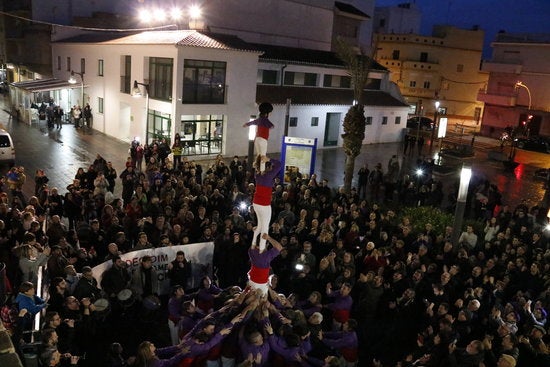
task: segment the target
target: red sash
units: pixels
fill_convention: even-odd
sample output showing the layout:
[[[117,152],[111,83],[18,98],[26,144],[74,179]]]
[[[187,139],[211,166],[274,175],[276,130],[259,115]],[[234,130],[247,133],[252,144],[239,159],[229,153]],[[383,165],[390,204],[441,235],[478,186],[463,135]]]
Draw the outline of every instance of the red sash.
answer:
[[[358,349],[356,348],[347,348],[345,347],[340,349],[340,352],[345,360],[350,363],[357,362],[358,358]]]
[[[333,312],[333,316],[334,320],[340,323],[344,323],[348,321],[350,316],[350,312],[347,310],[336,310]]]
[[[253,265],[251,265],[251,268],[248,274],[251,281],[258,284],[264,284],[268,282],[269,278],[269,268],[262,268],[256,267]]]

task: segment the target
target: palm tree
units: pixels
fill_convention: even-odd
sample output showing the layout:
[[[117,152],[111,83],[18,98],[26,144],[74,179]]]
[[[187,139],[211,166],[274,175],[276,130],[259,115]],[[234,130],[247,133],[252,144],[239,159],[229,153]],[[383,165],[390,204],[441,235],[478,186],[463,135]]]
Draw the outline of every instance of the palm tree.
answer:
[[[363,91],[368,79],[368,75],[372,64],[372,57],[367,57],[362,50],[358,53],[354,47],[339,37],[335,42],[337,55],[343,62],[351,79],[351,83],[354,91],[354,103],[349,109],[344,119],[343,126],[344,133],[342,134],[344,151],[346,155],[344,174],[344,191],[349,194],[351,188],[354,171],[356,157],[360,154],[365,134],[366,119],[364,113],[364,106],[362,103],[362,97]]]

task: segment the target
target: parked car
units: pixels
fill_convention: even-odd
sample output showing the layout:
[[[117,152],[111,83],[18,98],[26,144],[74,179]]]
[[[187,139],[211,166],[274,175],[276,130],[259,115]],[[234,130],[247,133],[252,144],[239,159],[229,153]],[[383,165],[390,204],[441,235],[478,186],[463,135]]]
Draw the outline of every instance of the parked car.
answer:
[[[550,153],[550,139],[545,137],[537,136],[530,137],[522,137],[514,139],[514,144],[517,148],[521,149],[534,151],[546,153]]]
[[[14,146],[13,141],[10,134],[6,131],[0,128],[0,162],[7,163],[12,167],[15,163],[15,150]]]
[[[434,121],[430,118],[422,116],[416,116],[409,118],[407,121],[407,128],[416,129],[418,129],[420,123],[420,129],[425,130],[432,130],[434,127]]]

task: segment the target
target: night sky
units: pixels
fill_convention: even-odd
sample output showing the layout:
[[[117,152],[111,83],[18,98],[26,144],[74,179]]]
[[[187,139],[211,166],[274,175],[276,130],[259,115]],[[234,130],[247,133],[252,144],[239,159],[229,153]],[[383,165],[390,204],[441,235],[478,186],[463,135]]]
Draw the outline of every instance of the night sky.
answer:
[[[408,2],[416,3],[422,12],[422,18],[421,33],[427,35],[431,33],[432,26],[436,24],[447,24],[470,30],[474,25],[479,25],[481,29],[485,31],[484,58],[489,58],[491,54],[490,44],[501,29],[509,33],[550,33],[550,0],[417,0]],[[376,6],[390,6],[407,2],[407,0],[376,0]]]

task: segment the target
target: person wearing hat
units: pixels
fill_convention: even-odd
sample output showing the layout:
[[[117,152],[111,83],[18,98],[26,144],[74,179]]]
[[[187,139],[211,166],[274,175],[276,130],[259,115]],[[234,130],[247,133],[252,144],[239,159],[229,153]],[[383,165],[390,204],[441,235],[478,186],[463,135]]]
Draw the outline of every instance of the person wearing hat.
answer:
[[[273,107],[270,103],[264,102],[259,105],[259,109],[260,117],[256,119],[243,124],[243,127],[257,126],[255,140],[254,142],[256,154],[261,156],[262,158],[266,158],[267,150],[267,144],[269,137],[269,130],[274,128],[274,124],[268,119],[269,114],[273,111]],[[265,161],[260,166],[260,170],[262,173],[265,169]]]

